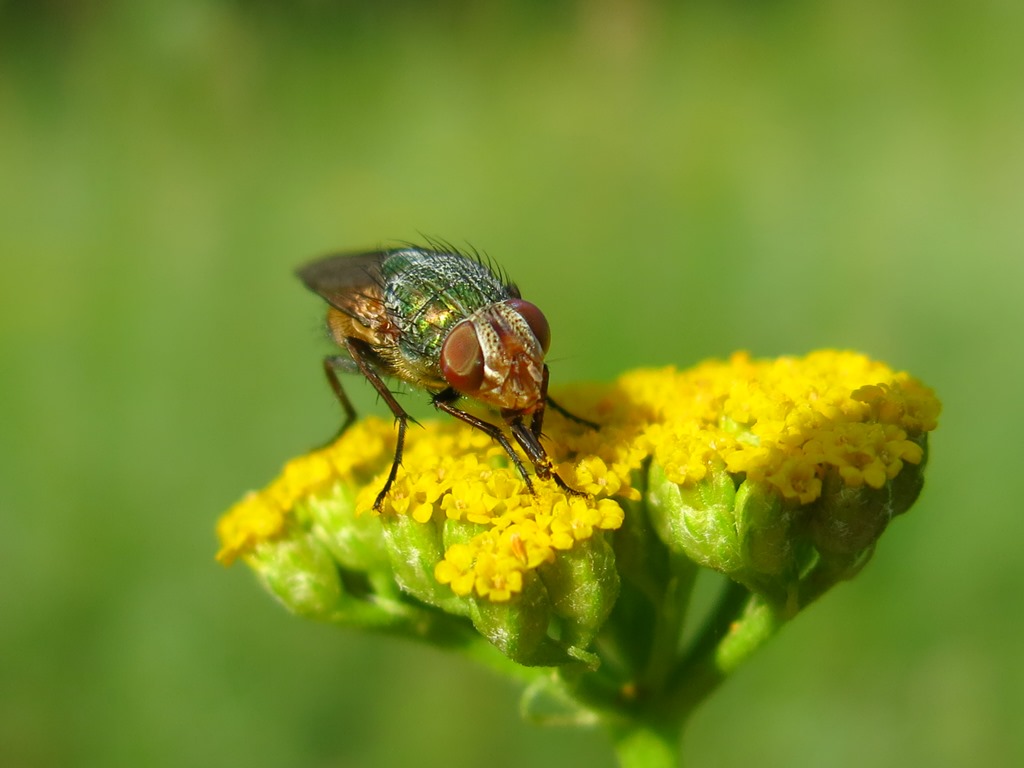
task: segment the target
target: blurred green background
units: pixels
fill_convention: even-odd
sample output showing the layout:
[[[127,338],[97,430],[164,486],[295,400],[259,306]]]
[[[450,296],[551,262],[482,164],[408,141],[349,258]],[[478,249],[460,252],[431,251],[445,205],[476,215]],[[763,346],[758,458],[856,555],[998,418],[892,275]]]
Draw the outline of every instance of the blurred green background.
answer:
[[[502,263],[553,325],[552,381],[609,380],[628,367],[690,363],[745,348],[760,356],[854,347],[915,374],[936,389],[945,403],[923,499],[891,528],[866,572],[802,615],[706,704],[687,730],[688,763],[719,766],[1024,765],[1024,577],[1020,552],[1024,521],[1015,487],[1024,401],[1020,333],[1024,323],[1024,5],[1008,2],[759,2],[395,3],[0,0],[0,660],[0,765],[488,766],[614,764],[601,734],[536,728],[519,722],[515,688],[464,661],[406,643],[293,620],[259,589],[246,568],[215,565],[214,520],[246,490],[269,482],[284,461],[331,436],[340,414],[320,371],[322,305],[290,274],[295,265],[324,252],[434,235],[478,246]],[[352,382],[359,408],[384,414],[368,387]]]

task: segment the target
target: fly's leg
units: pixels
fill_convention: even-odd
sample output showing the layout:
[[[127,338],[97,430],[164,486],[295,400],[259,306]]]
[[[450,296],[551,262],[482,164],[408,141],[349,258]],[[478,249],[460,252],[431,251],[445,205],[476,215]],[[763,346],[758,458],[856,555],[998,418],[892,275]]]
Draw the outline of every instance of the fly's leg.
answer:
[[[536,493],[531,479],[523,463],[500,427],[480,419],[458,408],[453,404],[459,397],[457,392],[449,388],[434,396],[433,403],[435,407],[485,433],[501,445],[522,477],[531,495]],[[538,477],[545,480],[553,479],[560,488],[571,495],[582,496],[588,495],[569,487],[554,470],[550,459],[533,430],[533,426],[537,419],[535,415],[528,428],[520,415],[509,420],[509,426],[513,436],[533,464]]]
[[[349,356],[329,356],[324,359],[324,367],[330,384],[346,413],[346,418],[338,434],[340,436],[350,425],[355,417],[355,411],[340,382],[336,372],[359,372],[369,381],[391,410],[398,425],[398,434],[392,466],[383,488],[378,495],[373,506],[376,511],[380,511],[384,500],[394,481],[401,462],[407,423],[410,417],[397,401],[377,371],[368,352],[365,348],[365,343],[357,339],[345,338],[341,341]]]
[[[553,479],[559,488],[571,495],[584,497],[589,495],[568,486],[554,470],[550,459],[533,430],[536,414],[529,428],[523,422],[521,417],[516,417],[509,422],[510,429],[517,442],[533,463],[538,476],[544,479]],[[522,468],[520,463],[520,472]]]
[[[531,418],[530,429],[535,440],[538,441],[542,432],[543,422],[546,406],[549,400],[547,395],[549,376],[549,367],[544,363],[539,403]]]
[[[476,417],[458,408],[454,404],[460,395],[454,390],[449,388],[433,396],[432,402],[436,408],[464,422],[488,435],[502,446],[523,478],[526,485],[531,493],[535,493],[532,481],[525,467],[502,430],[497,426]],[[535,461],[538,475],[545,479],[550,476],[550,461],[546,461],[547,473],[543,473]],[[543,455],[543,450],[538,443],[538,447]]]
[[[600,430],[600,425],[577,416],[561,406],[547,394],[549,377],[549,369],[545,363],[543,370],[543,376],[541,390],[541,404],[532,416],[530,428],[536,438],[540,438],[545,409],[548,405],[564,417],[576,423],[594,430]]]
[[[338,371],[353,373],[351,359],[341,356],[328,356],[323,359],[323,365],[325,373],[332,390],[345,411],[345,419],[331,443],[342,435],[356,418],[355,410],[344,390],[338,375]]]
[[[546,404],[556,411],[564,417],[576,423],[593,430],[600,430],[600,425],[596,423],[578,416],[569,411],[560,405],[548,396],[545,396]]]
[[[511,431],[516,440],[532,461],[538,476],[545,479],[552,478],[561,489],[572,495],[583,496],[587,495],[567,485],[553,469],[551,462],[539,440],[542,432],[544,414],[548,404],[565,417],[596,429],[598,425],[575,416],[559,406],[547,395],[549,376],[549,367],[545,364],[543,370],[540,404],[534,412],[528,430],[524,425],[521,417],[516,417],[509,421]]]

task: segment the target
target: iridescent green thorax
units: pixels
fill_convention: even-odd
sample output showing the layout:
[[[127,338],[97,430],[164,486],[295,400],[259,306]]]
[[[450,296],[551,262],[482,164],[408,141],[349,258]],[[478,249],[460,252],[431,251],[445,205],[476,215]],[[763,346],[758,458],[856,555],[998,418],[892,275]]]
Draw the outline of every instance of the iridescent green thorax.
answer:
[[[443,381],[439,363],[441,347],[448,334],[455,325],[480,309],[516,296],[515,292],[479,261],[456,254],[448,254],[409,249],[390,252],[381,264],[383,299],[388,316],[398,329],[397,342],[398,350],[409,369],[425,380]]]

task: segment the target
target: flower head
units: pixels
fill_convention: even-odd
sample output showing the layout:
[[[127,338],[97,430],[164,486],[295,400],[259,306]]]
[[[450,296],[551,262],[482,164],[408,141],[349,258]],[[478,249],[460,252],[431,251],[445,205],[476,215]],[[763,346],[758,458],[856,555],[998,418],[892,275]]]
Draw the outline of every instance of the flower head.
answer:
[[[611,616],[624,578],[642,593],[655,591],[666,556],[718,570],[772,604],[797,609],[827,584],[851,575],[864,564],[889,519],[909,508],[920,489],[928,432],[935,428],[940,405],[931,391],[912,378],[853,352],[822,351],[804,357],[759,361],[742,354],[689,369],[637,370],[606,386],[573,387],[558,396],[570,410],[601,425],[596,431],[552,413],[545,424],[547,446],[562,478],[588,495],[575,496],[536,478],[532,494],[503,451],[484,434],[455,421],[429,422],[409,433],[402,465],[379,514],[371,508],[390,467],[395,438],[391,426],[375,418],[358,422],[329,447],[293,460],[268,488],[246,495],[218,523],[222,563],[244,558],[288,606],[327,617],[352,616],[385,625],[396,617],[410,623],[410,612],[439,609],[457,621],[466,620],[509,657],[531,665],[585,658],[589,645]],[[641,540],[648,553],[637,556],[635,548]]]

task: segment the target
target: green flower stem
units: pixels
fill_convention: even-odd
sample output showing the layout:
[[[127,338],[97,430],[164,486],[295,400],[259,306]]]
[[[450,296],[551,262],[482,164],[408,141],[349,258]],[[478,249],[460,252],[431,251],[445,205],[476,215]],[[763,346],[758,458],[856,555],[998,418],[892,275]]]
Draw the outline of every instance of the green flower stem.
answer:
[[[621,768],[673,768],[681,765],[681,751],[680,746],[681,724],[658,727],[645,723],[633,721],[628,723],[619,723],[610,727],[610,733],[615,751]]]
[[[677,667],[673,676],[674,680],[685,679],[690,673],[690,669],[715,652],[719,645],[727,640],[731,629],[753,597],[751,593],[746,587],[730,580],[726,584],[714,608],[707,618],[703,628],[694,641],[688,655]]]
[[[657,691],[665,684],[678,657],[678,648],[699,566],[687,558],[676,555],[670,555],[671,576],[666,585],[655,615],[655,626],[648,664],[640,681],[641,689]]]
[[[663,678],[651,700],[628,719],[605,718],[620,764],[624,768],[656,768],[681,765],[680,743],[682,730],[690,715],[733,671],[774,635],[785,620],[783,613],[755,596],[740,584],[729,582],[688,655]],[[663,624],[660,628],[676,639],[686,610],[685,599],[677,605],[679,615],[675,626],[671,628]],[[665,663],[657,646],[652,654],[651,671]],[[669,588],[666,592],[666,604],[672,595],[679,597],[681,590]],[[667,622],[672,614],[671,610],[664,618]]]
[[[751,597],[746,604],[742,617],[716,647],[713,655],[714,665],[723,678],[731,673],[758,650],[766,642],[775,635],[779,628],[785,623],[786,619],[777,609],[763,602],[758,597]]]
[[[702,702],[739,666],[771,638],[785,622],[787,617],[778,609],[763,601],[739,584],[730,583],[722,595],[716,608],[687,658],[674,671],[667,689],[673,696],[668,708],[683,721]]]

